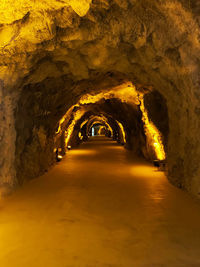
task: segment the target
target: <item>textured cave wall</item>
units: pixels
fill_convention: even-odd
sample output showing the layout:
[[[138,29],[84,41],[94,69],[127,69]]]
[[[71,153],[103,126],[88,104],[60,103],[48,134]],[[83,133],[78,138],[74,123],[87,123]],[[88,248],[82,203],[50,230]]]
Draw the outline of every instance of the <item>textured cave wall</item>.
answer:
[[[112,116],[122,124],[124,128],[126,136],[126,142],[125,147],[129,149],[133,150],[133,152],[139,155],[143,155],[147,158],[147,154],[145,150],[145,145],[146,141],[145,138],[143,125],[142,120],[142,116],[138,106],[131,104],[121,102],[119,99],[109,99],[105,101],[104,113],[105,112]]]
[[[0,161],[0,195],[8,190],[16,184],[15,165],[15,138],[14,117],[14,113],[15,103],[13,100],[14,98],[16,102],[16,96],[5,90],[4,83],[0,79],[0,156],[1,154]]]
[[[15,162],[17,179],[21,183],[28,178],[34,178],[41,174],[49,168],[55,160],[53,152],[54,148],[54,135],[58,120],[63,114],[63,106],[67,106],[64,92],[62,98],[58,93],[57,95],[58,90],[63,91],[63,81],[67,85],[71,85],[71,81],[65,78],[62,79],[58,79],[56,84],[50,79],[46,79],[42,84],[40,83],[33,85],[26,85],[21,92],[15,112],[15,128],[17,133],[16,138]],[[67,104],[70,105],[70,100]]]
[[[78,133],[80,129],[80,126],[83,121],[91,116],[91,114],[98,116],[100,113],[106,118],[112,129],[113,129],[119,143],[123,144],[123,140],[121,131],[116,121],[116,120],[120,122],[124,127],[126,138],[126,142],[125,147],[131,150],[138,155],[143,155],[148,159],[152,159],[154,155],[148,155],[146,147],[146,140],[144,132],[144,129],[142,121],[142,115],[139,109],[139,106],[132,104],[128,104],[119,100],[120,99],[113,98],[109,99],[103,99],[98,102],[94,104],[88,104],[82,107],[83,109],[88,110],[84,116],[77,122],[74,128],[74,132],[70,141],[70,145],[74,146],[79,145],[80,141],[78,137]],[[95,118],[88,122],[87,128],[91,126],[96,120]]]
[[[101,115],[98,113],[100,112],[97,108],[96,112],[94,107],[92,112],[90,112],[86,113],[83,120],[84,122],[84,119],[88,118],[88,119],[87,123],[83,126],[82,132],[83,136],[83,140],[87,140],[87,137],[89,130],[90,127],[93,122],[96,121],[95,117],[93,116],[97,116]],[[108,115],[108,114],[104,114],[104,116],[106,115],[106,119],[109,126],[110,125],[111,128],[113,132],[113,134],[112,138],[120,143],[121,143],[122,140],[119,137],[120,128],[119,127],[116,121],[112,116]],[[101,123],[105,124],[104,122]]]
[[[149,120],[153,122],[162,135],[163,139],[163,143],[165,148],[166,155],[167,153],[167,149],[169,130],[169,125],[168,110],[166,101],[164,97],[157,91],[153,91],[144,95],[144,104],[145,108],[147,111]]]
[[[38,147],[41,132],[42,139],[51,140],[53,128],[56,127],[57,122],[71,105],[75,103],[75,99],[89,91],[98,91],[102,86],[96,87],[92,80],[101,83],[96,77],[102,77],[106,74],[119,73],[118,78],[114,80],[119,85],[119,80],[125,78],[134,82],[139,89],[147,86],[160,92],[166,100],[168,108],[169,124],[168,149],[168,176],[171,182],[197,195],[200,191],[200,169],[199,165],[200,151],[199,131],[200,127],[200,75],[200,47],[199,42],[200,6],[199,1],[173,0],[160,1],[144,0],[139,1],[131,0],[119,0],[105,1],[101,0],[85,1],[72,1],[68,3],[57,1],[46,1],[39,4],[31,0],[21,0],[20,5],[12,1],[7,1],[0,8],[0,78],[3,82],[5,88],[1,94],[1,126],[1,150],[4,163],[1,163],[1,183],[5,181],[13,183],[15,175],[13,160],[15,152],[15,136],[17,136],[16,146],[26,146],[22,148],[16,147],[16,163],[30,148],[29,144],[36,142]],[[35,109],[38,101],[38,109],[43,111],[48,95],[51,108],[47,109],[48,115],[42,114],[43,119],[39,118],[40,124],[36,115],[38,111],[29,114],[29,110],[33,108],[30,104],[16,114],[16,124],[12,115],[17,105],[19,110],[21,104],[17,104],[17,99],[23,97],[25,88],[29,94],[28,103],[35,99],[33,104]],[[51,91],[43,93],[44,88],[47,83],[55,88],[55,94]],[[41,100],[35,96],[35,88],[40,85]],[[29,121],[31,117],[37,126],[30,125]],[[73,83],[68,87],[65,77]],[[42,151],[37,147],[34,158],[37,157],[37,151]],[[19,155],[20,150],[25,152]],[[62,103],[57,106],[57,101]],[[14,131],[15,124],[17,133]],[[56,86],[60,82],[60,86]]]

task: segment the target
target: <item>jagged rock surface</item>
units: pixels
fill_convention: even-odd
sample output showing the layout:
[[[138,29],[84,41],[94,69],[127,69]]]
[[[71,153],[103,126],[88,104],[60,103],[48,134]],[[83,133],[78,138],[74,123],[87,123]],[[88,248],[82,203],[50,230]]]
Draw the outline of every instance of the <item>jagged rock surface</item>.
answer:
[[[52,163],[51,157],[47,159],[42,167],[37,167],[44,158],[43,153],[48,153],[50,148],[45,144],[52,142],[53,135],[58,121],[71,105],[75,104],[84,93],[105,90],[125,80],[131,80],[138,88],[147,87],[156,90],[166,99],[169,119],[168,152],[169,179],[173,183],[197,195],[200,191],[200,170],[199,166],[200,150],[199,132],[200,126],[200,99],[199,86],[200,82],[199,71],[200,66],[199,23],[199,1],[174,0],[160,1],[143,0],[139,1],[131,0],[117,0],[109,1],[103,0],[83,1],[43,1],[42,3],[30,0],[12,1],[8,0],[0,8],[0,103],[1,143],[0,152],[2,156],[0,179],[1,183],[14,183],[16,170],[22,157],[32,158],[33,165],[30,169],[35,171],[34,176]],[[35,159],[40,153],[41,159]]]

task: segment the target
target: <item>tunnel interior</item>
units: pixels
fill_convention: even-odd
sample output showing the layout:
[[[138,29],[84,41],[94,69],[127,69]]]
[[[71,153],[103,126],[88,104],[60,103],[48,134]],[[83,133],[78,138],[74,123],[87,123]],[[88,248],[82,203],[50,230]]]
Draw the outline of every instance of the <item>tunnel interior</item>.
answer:
[[[62,110],[66,109],[64,115],[58,116],[57,110],[50,101],[51,95],[47,92],[48,100],[41,99],[42,103],[33,99],[29,92],[27,98],[32,101],[28,101],[24,96],[27,92],[27,87],[21,95],[18,106],[16,110],[16,162],[17,178],[20,184],[24,182],[24,180],[36,177],[44,173],[55,162],[58,151],[60,156],[64,156],[69,148],[77,147],[83,141],[87,141],[91,133],[93,126],[98,124],[104,126],[106,130],[104,134],[109,137],[115,140],[127,149],[131,150],[139,156],[151,161],[156,160],[165,160],[167,153],[168,121],[168,112],[166,102],[164,98],[159,92],[147,90],[145,93],[141,91],[137,91],[134,85],[129,81],[127,82],[123,81],[122,84],[101,90],[80,96],[78,101],[70,107],[66,108],[66,102],[59,108]],[[46,100],[48,104],[49,115],[41,111],[46,105]],[[44,93],[38,89],[35,95],[40,95]],[[23,124],[26,124],[26,131],[24,131]],[[54,96],[51,101],[55,101]]]
[[[115,140],[127,149],[149,161],[162,160],[166,162],[166,174],[171,183],[197,196],[200,192],[199,161],[200,152],[199,135],[200,98],[199,93],[199,59],[200,54],[199,37],[199,5],[196,1],[176,0],[158,1],[154,3],[150,0],[134,1],[75,0],[68,3],[57,1],[47,1],[41,5],[23,1],[17,6],[7,2],[6,13],[4,4],[0,9],[0,118],[1,126],[0,135],[1,151],[0,168],[0,186],[14,187],[46,172],[56,162],[56,152],[65,155],[69,146],[73,148],[87,140],[94,125],[101,125],[105,135]]]

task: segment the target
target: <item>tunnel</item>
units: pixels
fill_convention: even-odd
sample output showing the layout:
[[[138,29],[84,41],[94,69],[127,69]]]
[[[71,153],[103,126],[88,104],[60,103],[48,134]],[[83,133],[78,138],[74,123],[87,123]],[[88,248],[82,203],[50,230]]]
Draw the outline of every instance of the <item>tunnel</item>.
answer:
[[[128,255],[120,257],[119,265],[104,252],[101,262],[99,253],[93,261],[82,257],[80,265],[77,259],[64,263],[68,266],[125,266],[196,266],[200,266],[200,259],[197,254],[193,233],[197,233],[200,241],[199,217],[200,175],[200,141],[199,137],[200,121],[200,43],[200,2],[196,0],[169,0],[163,1],[141,0],[104,0],[34,1],[0,0],[0,182],[0,201],[5,204],[9,202],[8,210],[17,210],[17,204],[9,204],[25,202],[32,203],[28,196],[31,192],[31,185],[38,184],[33,191],[33,199],[40,191],[47,195],[44,178],[53,172],[55,180],[45,181],[53,189],[65,184],[65,192],[74,183],[73,179],[67,182],[57,177],[55,170],[66,172],[65,179],[73,173],[77,181],[84,184],[81,179],[82,175],[98,177],[98,173],[110,177],[116,173],[116,180],[110,180],[118,190],[119,172],[123,176],[138,175],[134,182],[138,192],[132,203],[133,207],[141,201],[141,207],[146,212],[143,219],[157,212],[153,208],[146,211],[146,196],[141,200],[139,182],[149,175],[152,182],[151,187],[148,181],[144,186],[148,196],[153,187],[161,192],[164,188],[156,183],[161,179],[167,187],[163,205],[169,208],[173,214],[174,231],[178,229],[174,218],[177,208],[177,220],[181,220],[185,207],[192,216],[193,225],[189,226],[191,233],[187,233],[187,239],[180,242],[192,241],[193,245],[193,256],[187,259],[181,256],[184,249],[178,247],[180,262],[168,254],[169,263],[164,255],[163,261],[156,258],[141,260],[146,254],[156,252],[156,244],[153,251],[145,246],[145,241],[137,246],[141,249],[132,261]],[[41,257],[42,261],[38,265],[25,259],[17,264],[21,267],[46,265],[48,261]],[[5,267],[17,267],[12,260],[6,262],[0,251],[0,257]],[[125,230],[119,228],[113,238],[118,243],[116,236],[126,236]],[[167,227],[171,222],[159,220],[158,229]],[[56,255],[48,266],[66,266],[62,263],[56,262]],[[126,178],[120,185],[129,192],[133,185],[128,186]],[[175,194],[183,196],[184,207],[181,208]],[[174,196],[168,201],[168,194],[172,189]],[[171,244],[159,237],[164,242],[165,250]],[[175,236],[173,242],[179,244],[179,237]],[[92,172],[84,166],[91,163]],[[113,194],[113,198],[120,198],[120,189],[117,195]],[[184,216],[185,223],[182,228],[186,229],[187,220]],[[98,179],[99,187],[106,190]],[[2,218],[10,218],[5,212]],[[16,254],[17,262],[21,255]],[[126,204],[120,210],[126,210]],[[90,254],[89,250],[85,249],[86,253]],[[126,247],[119,248],[120,252]],[[83,172],[78,172],[79,167]],[[123,167],[126,171],[122,174]],[[31,250],[26,253],[31,255]]]

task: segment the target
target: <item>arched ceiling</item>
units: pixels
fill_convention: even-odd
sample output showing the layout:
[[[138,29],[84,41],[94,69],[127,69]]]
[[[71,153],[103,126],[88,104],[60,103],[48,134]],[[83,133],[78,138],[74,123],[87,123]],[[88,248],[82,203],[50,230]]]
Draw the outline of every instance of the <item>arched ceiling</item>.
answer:
[[[94,72],[102,72],[115,71],[123,73],[135,80],[139,84],[148,84],[156,87],[169,86],[172,80],[174,89],[181,82],[181,78],[193,74],[193,80],[197,79],[195,74],[198,66],[196,58],[199,54],[199,27],[195,12],[198,8],[194,1],[158,1],[144,0],[140,1],[132,0],[111,0],[95,0],[47,1],[1,0],[0,5],[0,57],[1,61],[0,76],[8,84],[12,85],[18,81],[20,86],[28,84],[41,83],[48,77],[54,79],[67,75],[71,77],[74,81],[91,78]]]
[[[108,127],[108,128],[111,132],[111,137],[113,136],[113,132],[112,125],[110,125],[108,119],[103,115],[98,115],[96,116],[92,115],[94,116],[89,117],[89,119],[87,123],[87,127],[86,132],[87,134],[93,126],[93,125],[98,124],[98,123]]]
[[[139,100],[135,96],[156,90],[165,98],[169,116],[168,160],[169,168],[169,177],[174,183],[197,193],[200,184],[198,179],[200,150],[199,132],[200,124],[200,96],[199,92],[200,76],[200,46],[199,42],[200,30],[199,1],[191,0],[168,0],[164,1],[140,0],[67,0],[62,1],[0,0],[0,85],[1,121],[1,139],[4,144],[1,149],[4,160],[2,164],[0,177],[5,181],[12,181],[15,174],[14,168],[16,155],[25,153],[26,157],[30,157],[25,147],[29,144],[31,153],[35,151],[35,143],[40,144],[40,149],[45,153],[49,153],[50,148],[46,149],[45,145],[55,132],[57,123],[69,109],[78,103],[83,96],[105,94],[111,89],[130,82],[133,86],[134,99]],[[193,158],[193,164],[188,163],[189,158]],[[42,159],[38,159],[39,165]],[[156,113],[152,111],[150,115]]]

